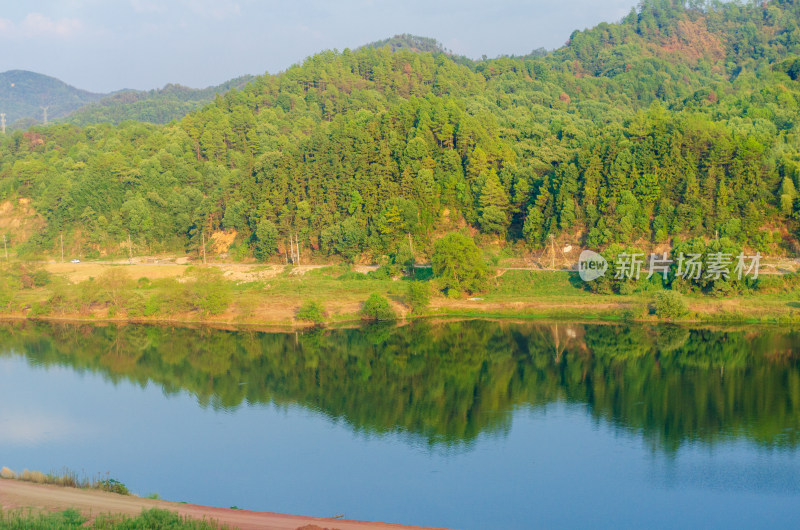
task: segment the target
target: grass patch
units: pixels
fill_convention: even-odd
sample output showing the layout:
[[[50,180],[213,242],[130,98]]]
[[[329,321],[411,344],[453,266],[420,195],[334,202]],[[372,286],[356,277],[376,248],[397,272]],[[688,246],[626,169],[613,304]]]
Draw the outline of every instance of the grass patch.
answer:
[[[111,529],[134,530],[166,529],[177,530],[214,530],[228,528],[211,521],[191,519],[170,511],[159,509],[144,510],[139,516],[133,517],[121,515],[100,515],[93,521],[73,508],[55,513],[45,513],[28,510],[0,510],[0,528],[11,530],[61,530],[87,528],[102,530]]]
[[[592,293],[584,289],[576,273],[560,271],[538,271],[508,270],[501,276],[495,279],[486,297],[499,300],[510,298],[518,299],[527,297],[546,298],[581,297],[591,297]]]

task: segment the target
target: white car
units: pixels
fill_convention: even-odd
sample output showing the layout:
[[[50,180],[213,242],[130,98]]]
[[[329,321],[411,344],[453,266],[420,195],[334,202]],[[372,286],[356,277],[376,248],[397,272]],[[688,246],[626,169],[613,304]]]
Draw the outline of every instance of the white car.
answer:
[[[72,258],[71,263],[80,263],[80,259],[75,258],[77,259],[73,259]]]

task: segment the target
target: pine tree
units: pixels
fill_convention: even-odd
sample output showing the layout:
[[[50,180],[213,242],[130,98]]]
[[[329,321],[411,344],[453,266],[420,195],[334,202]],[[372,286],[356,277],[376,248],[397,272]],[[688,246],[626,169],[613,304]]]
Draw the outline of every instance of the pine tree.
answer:
[[[509,200],[506,191],[503,187],[495,171],[492,170],[487,177],[479,200],[480,206],[480,216],[479,221],[484,232],[493,232],[501,234],[505,233],[508,227],[509,222],[508,218]]]

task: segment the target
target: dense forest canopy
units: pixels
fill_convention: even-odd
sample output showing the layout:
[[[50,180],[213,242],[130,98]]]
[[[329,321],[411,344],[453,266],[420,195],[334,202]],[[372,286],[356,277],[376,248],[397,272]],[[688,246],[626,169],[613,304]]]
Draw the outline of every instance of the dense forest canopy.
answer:
[[[646,0],[620,22],[573,33],[565,46],[551,53],[471,61],[439,51],[416,51],[392,45],[319,53],[280,74],[257,77],[243,88],[218,95],[213,103],[163,127],[127,121],[117,126],[60,124],[11,134],[3,139],[0,157],[0,198],[28,197],[47,224],[22,247],[32,252],[54,248],[59,233],[89,256],[114,251],[129,232],[135,243],[150,250],[196,250],[204,233],[236,231],[236,253],[270,259],[293,233],[305,249],[346,259],[395,254],[410,242],[419,253],[429,251],[435,234],[467,227],[485,241],[538,249],[552,236],[587,246],[670,244],[691,237],[725,236],[743,246],[766,252],[793,250],[800,209],[800,139],[797,128],[800,93],[800,2],[795,0],[743,3],[664,0]]]

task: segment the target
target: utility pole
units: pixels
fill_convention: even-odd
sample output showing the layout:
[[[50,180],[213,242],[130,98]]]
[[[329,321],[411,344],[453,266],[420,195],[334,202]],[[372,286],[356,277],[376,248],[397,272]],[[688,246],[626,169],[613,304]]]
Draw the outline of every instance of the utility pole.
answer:
[[[2,134],[5,135],[6,133],[6,113],[0,113],[0,129],[2,130]]]
[[[295,253],[293,241],[291,234],[289,234],[290,246],[290,252],[292,264],[295,264]]]
[[[43,123],[45,126],[48,125],[48,116],[47,111],[49,107],[47,106],[42,106],[41,108],[43,111]]]
[[[129,255],[129,264],[132,264],[132,245],[131,240],[130,233],[128,233],[128,237]]]
[[[553,234],[549,234],[549,236],[551,243],[551,269],[555,269],[555,259],[554,242],[554,238]]]
[[[414,253],[412,237],[411,237],[410,233],[407,233],[410,250],[412,259],[411,262],[412,262],[411,266],[409,270],[409,273],[413,280],[414,277],[415,259]]]
[[[297,263],[299,267],[300,264],[300,249],[299,240],[297,234],[295,234],[295,238],[297,258]]]
[[[63,264],[64,260],[64,254],[63,237],[63,233],[60,234],[61,257],[61,261]]]
[[[202,232],[202,241],[203,259],[203,263],[205,266],[206,262],[206,247],[205,243],[204,232]]]

